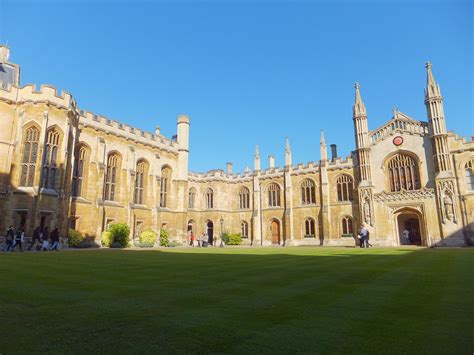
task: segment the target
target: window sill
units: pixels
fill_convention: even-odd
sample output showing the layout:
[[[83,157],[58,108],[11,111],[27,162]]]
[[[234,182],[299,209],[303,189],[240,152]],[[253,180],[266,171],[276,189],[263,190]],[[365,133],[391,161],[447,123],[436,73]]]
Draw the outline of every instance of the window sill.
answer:
[[[147,205],[137,204],[131,204],[131,206],[129,206],[133,209],[142,210],[149,210],[151,209],[146,206]]]
[[[115,201],[105,200],[100,200],[98,203],[99,205],[115,207],[119,207],[123,208],[124,206],[119,203]]]
[[[56,197],[60,195],[53,189],[41,188],[40,190],[40,194],[45,195],[52,196]]]
[[[28,194],[37,194],[38,192],[38,188],[36,187],[19,187],[13,191],[13,193]]]
[[[78,197],[72,197],[72,201],[76,202],[77,203],[92,204],[92,202],[91,201],[86,199],[82,197],[76,196]]]

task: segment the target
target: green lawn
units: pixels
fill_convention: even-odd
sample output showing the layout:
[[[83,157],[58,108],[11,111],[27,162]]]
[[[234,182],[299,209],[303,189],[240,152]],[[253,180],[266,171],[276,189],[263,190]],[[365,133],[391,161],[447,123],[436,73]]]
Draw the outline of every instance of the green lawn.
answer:
[[[472,354],[474,350],[474,249],[378,249],[322,248],[199,249],[195,248],[140,251],[103,250],[0,254],[0,354],[43,352],[125,353],[136,352],[222,352],[245,353],[342,352],[374,354],[387,353],[431,353]]]

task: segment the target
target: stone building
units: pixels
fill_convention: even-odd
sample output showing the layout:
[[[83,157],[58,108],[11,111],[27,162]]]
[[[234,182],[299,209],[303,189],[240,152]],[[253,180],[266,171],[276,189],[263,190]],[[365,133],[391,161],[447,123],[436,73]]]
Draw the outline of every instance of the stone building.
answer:
[[[322,132],[320,145],[321,161],[293,165],[289,140],[285,147],[285,166],[276,168],[273,156],[269,157],[269,168],[262,171],[259,150],[256,146],[253,171],[247,168],[244,173],[234,174],[230,162],[226,171],[217,169],[204,173],[188,172],[190,118],[185,115],[178,116],[176,135],[170,139],[161,135],[159,127],[150,133],[80,109],[71,94],[64,92],[58,93],[54,87],[43,85],[38,89],[33,85],[20,86],[20,66],[9,62],[9,48],[0,45],[0,229],[3,233],[9,225],[23,226],[30,237],[35,226],[60,226],[63,236],[69,226],[88,236],[97,238],[114,222],[127,222],[131,227],[131,238],[135,239],[142,230],[168,228],[173,239],[186,241],[189,229],[200,235],[205,231],[216,240],[222,231],[242,233],[245,243],[255,245],[354,245],[356,232],[363,223],[368,226],[373,244],[395,246],[403,243],[402,231],[409,230],[411,242],[420,245],[461,245],[470,241],[474,233],[474,144],[447,130],[443,109],[443,99],[428,62],[425,101],[428,121],[418,121],[395,109],[392,118],[379,128],[369,130],[367,112],[356,82],[353,109],[355,149],[346,159],[338,157],[335,144],[331,146],[331,158]]]

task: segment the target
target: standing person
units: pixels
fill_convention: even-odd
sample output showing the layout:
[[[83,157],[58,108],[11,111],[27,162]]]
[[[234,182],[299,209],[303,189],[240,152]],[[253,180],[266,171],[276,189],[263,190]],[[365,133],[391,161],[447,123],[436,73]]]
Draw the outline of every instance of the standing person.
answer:
[[[191,246],[195,247],[194,246],[195,242],[195,236],[193,231],[191,231]]]
[[[41,230],[39,226],[37,226],[34,231],[33,233],[33,237],[31,243],[28,248],[29,252],[35,245],[37,241],[39,245],[40,243],[41,245]]]
[[[202,245],[203,247],[207,247],[208,245],[209,239],[207,238],[209,238],[207,233],[206,231],[203,235]]]
[[[6,234],[4,251],[10,251],[13,245],[13,242],[15,238],[14,228],[13,225],[10,225],[10,226],[7,230]]]
[[[14,251],[18,244],[19,248],[19,251],[22,252],[22,244],[24,240],[24,231],[22,227],[19,227],[15,236],[14,243],[11,249],[12,253]]]
[[[405,228],[402,233],[405,245],[410,245],[410,233],[407,228]]]
[[[47,251],[48,249],[49,241],[48,243],[49,237],[49,232],[48,227],[45,227],[42,233],[42,245],[43,251]]]
[[[368,236],[369,232],[365,225],[362,225],[362,226],[359,232],[360,238],[360,248],[362,248],[366,247],[366,241],[365,241]]]
[[[366,237],[364,239],[365,248],[373,247],[372,246],[372,244],[370,244],[369,239],[370,233],[367,227],[365,227],[367,232],[366,233]]]
[[[59,228],[57,225],[53,231],[52,231],[50,236],[52,245],[51,244],[50,250],[54,250],[58,251],[59,243]]]

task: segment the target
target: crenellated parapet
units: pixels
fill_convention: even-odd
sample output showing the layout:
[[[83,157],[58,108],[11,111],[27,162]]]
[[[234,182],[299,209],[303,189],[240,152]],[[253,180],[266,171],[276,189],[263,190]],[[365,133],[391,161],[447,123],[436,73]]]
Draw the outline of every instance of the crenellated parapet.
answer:
[[[213,170],[203,173],[189,172],[189,182],[208,182],[217,181],[229,183],[240,183],[250,181],[252,180],[252,173],[250,172],[230,174],[225,173],[223,170],[217,169]]]
[[[116,136],[125,138],[134,142],[165,150],[174,153],[178,153],[178,143],[165,137],[160,134],[154,134],[128,125],[88,111],[79,110],[79,125],[85,127],[89,127],[98,131],[99,131]]]
[[[412,119],[398,111],[398,117],[389,121],[385,124],[369,133],[370,140],[370,144],[373,145],[384,139],[391,136],[396,133],[400,133],[416,135],[424,136],[429,134],[428,122],[418,121]]]
[[[33,84],[28,84],[22,87],[18,87],[10,85],[4,87],[0,86],[0,100],[4,100],[8,102],[17,104],[28,103],[33,103],[35,104],[44,103],[68,110],[75,110],[77,105],[71,94],[62,90],[59,94],[55,87],[48,85],[41,85],[39,89]]]

